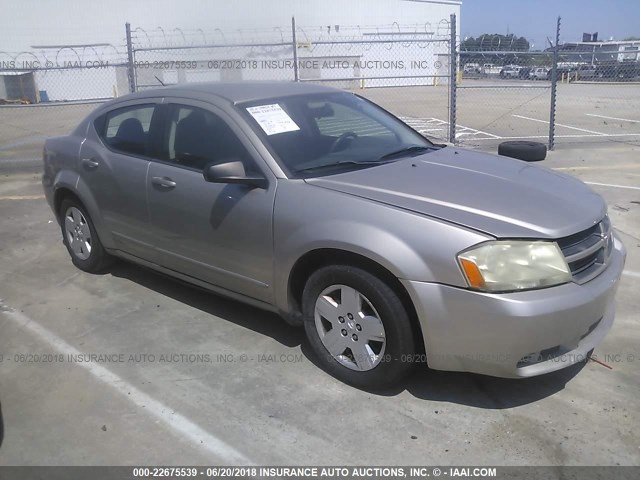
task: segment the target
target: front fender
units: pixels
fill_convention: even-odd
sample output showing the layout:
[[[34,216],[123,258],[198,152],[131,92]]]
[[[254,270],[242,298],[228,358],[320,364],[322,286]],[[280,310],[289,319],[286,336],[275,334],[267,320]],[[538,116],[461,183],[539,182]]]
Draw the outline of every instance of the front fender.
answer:
[[[399,278],[404,278],[405,273],[412,268],[420,271],[428,277],[433,277],[432,273],[424,258],[401,238],[390,232],[376,226],[362,222],[350,221],[343,219],[331,219],[323,223],[306,224],[294,232],[288,235],[284,244],[279,246],[284,251],[291,253],[283,264],[284,269],[290,269],[300,257],[314,250],[331,248],[346,251],[364,256],[374,261],[387,269]],[[326,232],[333,232],[329,236]]]
[[[296,181],[279,182],[276,198],[274,217],[274,287],[277,307],[283,311],[289,311],[288,288],[289,277],[296,262],[308,252],[318,249],[337,249],[364,256],[380,265],[400,279],[439,283],[457,286],[467,286],[456,260],[456,253],[488,239],[486,235],[428,217],[377,202]]]

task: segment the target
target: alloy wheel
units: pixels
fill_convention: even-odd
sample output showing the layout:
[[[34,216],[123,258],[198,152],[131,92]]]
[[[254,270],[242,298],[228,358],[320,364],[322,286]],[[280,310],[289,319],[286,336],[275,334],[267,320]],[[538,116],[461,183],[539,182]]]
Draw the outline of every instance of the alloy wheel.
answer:
[[[376,367],[382,360],[386,344],[386,336],[384,326],[377,311],[372,304],[362,293],[351,287],[344,285],[332,285],[321,292],[316,301],[314,315],[317,332],[324,347],[331,354],[334,359],[347,368],[358,371],[367,371]]]
[[[82,212],[77,208],[72,206],[67,209],[65,213],[64,224],[66,239],[74,255],[81,260],[87,260],[91,254],[92,246],[92,241],[90,229],[87,221]]]

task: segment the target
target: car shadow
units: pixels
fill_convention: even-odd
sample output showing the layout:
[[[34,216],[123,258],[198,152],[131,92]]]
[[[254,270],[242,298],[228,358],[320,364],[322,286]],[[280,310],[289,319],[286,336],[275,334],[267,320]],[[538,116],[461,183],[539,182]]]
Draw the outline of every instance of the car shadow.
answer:
[[[516,407],[532,403],[550,396],[564,389],[567,383],[580,372],[587,362],[581,362],[561,370],[540,376],[521,379],[509,379],[469,373],[440,371],[432,370],[424,366],[420,366],[415,374],[404,382],[403,388],[419,399],[453,403],[485,409],[503,409]]]
[[[388,389],[362,390],[375,395],[384,396],[395,396],[405,391],[422,400],[453,403],[478,408],[496,410],[516,407],[532,403],[550,396],[564,389],[567,383],[580,372],[585,365],[584,361],[558,371],[535,377],[519,379],[500,378],[470,373],[432,370],[425,364],[417,365],[409,377]],[[305,339],[301,345],[302,352],[318,368],[326,371],[318,361]]]
[[[430,370],[424,363],[415,367],[414,373],[393,388],[382,390],[372,390],[367,392],[381,396],[395,396],[406,391],[418,399],[439,402],[447,402],[484,409],[505,409],[529,404],[550,396],[562,390],[571,379],[576,376],[585,365],[586,361],[546,375],[523,379],[506,379],[468,373]],[[127,279],[149,289],[204,312],[221,318],[271,338],[289,348],[299,347],[309,361],[323,371],[323,366],[319,363],[307,340],[303,329],[289,325],[277,315],[215,294],[159,273],[127,262],[119,261],[107,272],[117,277]]]
[[[295,347],[299,345],[304,337],[304,331],[300,328],[295,328],[289,325],[276,314],[221,296],[198,287],[149,269],[130,263],[118,260],[107,272],[116,277],[124,278],[156,292],[204,312],[221,318],[261,334],[272,338],[283,345],[289,347]]]

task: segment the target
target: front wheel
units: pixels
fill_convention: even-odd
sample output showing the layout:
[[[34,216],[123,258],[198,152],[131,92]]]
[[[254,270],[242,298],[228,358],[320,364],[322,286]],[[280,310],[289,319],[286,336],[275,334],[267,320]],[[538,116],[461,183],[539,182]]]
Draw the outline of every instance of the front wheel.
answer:
[[[303,294],[303,313],[305,330],[313,351],[326,371],[346,383],[363,389],[379,389],[388,387],[398,382],[410,372],[416,350],[410,319],[402,302],[392,288],[372,274],[359,268],[341,265],[322,267],[311,275],[305,286]]]

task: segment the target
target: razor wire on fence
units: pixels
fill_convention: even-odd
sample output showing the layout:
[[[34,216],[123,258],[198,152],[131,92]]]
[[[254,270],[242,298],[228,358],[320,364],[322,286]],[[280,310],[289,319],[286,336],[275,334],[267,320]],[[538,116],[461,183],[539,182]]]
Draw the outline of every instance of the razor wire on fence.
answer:
[[[640,42],[559,43],[560,21],[556,29],[556,41],[544,51],[533,51],[524,37],[488,35],[460,40],[455,29],[456,17],[412,24],[307,26],[295,24],[277,27],[248,30],[157,28],[147,29],[127,24],[122,45],[100,43],[81,45],[35,46],[30,52],[0,52],[0,152],[32,152],[27,145],[39,145],[43,137],[68,133],[96,104],[132,92],[161,86],[205,82],[265,80],[312,82],[353,92],[376,102],[431,139],[469,146],[492,147],[503,140],[528,139],[553,144],[576,141],[640,141],[640,79],[639,54]]]
[[[31,104],[55,102],[74,102],[92,100],[103,100],[128,93],[129,89],[125,80],[128,65],[125,47],[108,44],[89,44],[85,45],[36,46],[32,52],[0,52],[0,75],[4,78],[0,85],[0,97],[4,104],[13,103]]]
[[[44,139],[48,137],[67,134],[75,128],[81,119],[91,112],[98,103],[129,93],[127,78],[128,62],[125,47],[103,44],[44,46],[36,46],[29,52],[0,52],[0,157],[23,158],[36,158],[41,152]]]
[[[341,26],[316,27],[298,26],[293,19],[291,26],[262,30],[228,32],[198,30],[194,31],[132,28],[131,35],[133,58],[133,74],[137,90],[169,85],[208,81],[279,80],[317,83],[355,92],[374,100],[423,132],[444,139],[448,138],[448,103],[450,44],[450,22],[444,20],[413,25]]]
[[[220,29],[210,31],[173,29],[165,30],[159,27],[153,31],[137,27],[131,30],[131,48],[133,56],[133,74],[137,91],[160,86],[199,82],[239,81],[254,80],[293,80],[292,68],[286,68],[285,62],[291,63],[293,48],[291,30],[276,27],[271,29],[225,32]]]

